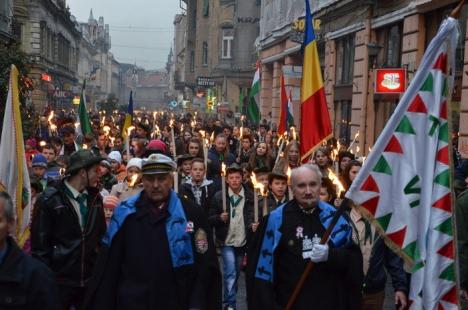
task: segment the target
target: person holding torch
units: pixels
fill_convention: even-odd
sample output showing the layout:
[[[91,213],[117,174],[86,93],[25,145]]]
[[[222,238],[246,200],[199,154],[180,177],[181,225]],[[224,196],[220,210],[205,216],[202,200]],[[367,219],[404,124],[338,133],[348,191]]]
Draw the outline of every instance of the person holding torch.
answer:
[[[242,261],[245,255],[246,246],[252,233],[252,228],[254,224],[254,200],[253,193],[242,185],[242,170],[238,164],[233,164],[226,169],[226,176],[227,190],[223,191],[218,191],[215,195],[210,206],[209,213],[209,222],[212,227],[215,227],[216,239],[221,245],[221,254],[223,269],[223,307],[236,309],[237,282],[240,275]],[[227,202],[225,211],[223,208],[223,200]]]

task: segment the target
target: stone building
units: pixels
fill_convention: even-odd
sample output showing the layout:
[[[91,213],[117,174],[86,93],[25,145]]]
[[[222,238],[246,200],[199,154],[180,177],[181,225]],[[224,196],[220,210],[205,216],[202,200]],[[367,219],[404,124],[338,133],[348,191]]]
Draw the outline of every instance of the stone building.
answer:
[[[78,65],[79,45],[81,34],[78,25],[70,13],[64,0],[46,0],[36,1],[14,0],[15,34],[20,40],[22,49],[29,58],[30,64],[29,75],[33,81],[34,90],[32,94],[32,100],[39,112],[47,106],[59,109],[69,107],[74,96],[79,93],[76,76]]]
[[[13,0],[3,0],[0,4],[0,44],[5,44],[9,42],[12,37],[12,33],[13,11]]]
[[[445,18],[459,1],[437,0],[410,1],[394,0],[372,2],[357,0],[352,1],[321,0],[313,2],[314,25],[316,33],[328,106],[336,138],[341,138],[348,142],[359,132],[358,142],[361,152],[367,153],[374,143],[399,101],[400,94],[376,94],[374,88],[376,79],[374,68],[398,68],[406,70],[407,80],[410,82],[418,67],[426,47],[435,34],[443,18]],[[300,84],[302,68],[302,57],[300,53],[300,44],[303,36],[304,0],[283,1],[279,0],[264,0],[262,4],[260,39],[260,51],[262,67],[261,111],[264,118],[272,111],[271,120],[277,124],[279,116],[279,104],[280,76],[284,74],[287,88],[292,88],[295,121],[299,126],[300,118]],[[456,54],[456,76],[455,89],[452,99],[452,110],[461,111],[460,132],[460,150],[468,156],[468,124],[464,119],[468,118],[468,56],[465,52],[468,6],[464,5],[460,19],[461,37]],[[455,116],[454,127],[458,129],[458,120]]]
[[[247,93],[252,81],[255,68],[254,66],[258,58],[255,47],[255,42],[258,36],[260,15],[260,2],[249,0],[223,0],[219,1],[199,0],[183,0],[186,4],[187,27],[185,74],[185,86],[191,90],[185,93],[186,99],[193,100],[193,108],[205,109],[224,114],[228,111],[239,112],[239,96],[241,91]]]

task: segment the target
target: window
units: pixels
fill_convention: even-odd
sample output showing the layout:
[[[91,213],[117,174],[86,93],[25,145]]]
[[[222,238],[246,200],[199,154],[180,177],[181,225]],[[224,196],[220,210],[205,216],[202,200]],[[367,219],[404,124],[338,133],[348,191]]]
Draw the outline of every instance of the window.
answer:
[[[351,124],[352,102],[345,100],[341,101],[335,102],[335,127],[336,125],[335,132],[339,132],[339,138],[344,140],[348,145],[350,141],[351,129],[350,122]]]
[[[208,66],[208,44],[207,42],[203,42],[202,51],[202,65],[204,66]]]
[[[232,44],[234,37],[234,32],[233,28],[225,28],[223,29],[222,30],[222,59],[228,59],[232,58]]]
[[[376,65],[380,67],[393,68],[397,68],[401,66],[401,59],[402,57],[401,52],[403,27],[403,23],[398,23],[379,29],[378,32],[378,40],[377,45],[381,47],[378,54],[377,59]]]
[[[190,72],[194,72],[195,70],[195,53],[196,52],[192,51],[190,53]]]
[[[41,28],[41,55],[45,58],[51,61],[54,61],[55,50],[55,46],[54,44],[55,40],[55,36],[53,32],[48,28],[46,22],[41,22],[40,26]]]
[[[209,15],[209,0],[203,0],[203,15],[204,17],[208,17]]]
[[[352,34],[337,40],[336,52],[337,56],[336,63],[336,84],[341,85],[347,85],[351,84],[353,80],[354,62],[354,55],[355,51],[354,40],[354,34]]]
[[[57,42],[57,57],[58,63],[66,67],[66,68],[70,68],[70,57],[71,51],[70,42],[63,37],[62,35],[58,35]]]

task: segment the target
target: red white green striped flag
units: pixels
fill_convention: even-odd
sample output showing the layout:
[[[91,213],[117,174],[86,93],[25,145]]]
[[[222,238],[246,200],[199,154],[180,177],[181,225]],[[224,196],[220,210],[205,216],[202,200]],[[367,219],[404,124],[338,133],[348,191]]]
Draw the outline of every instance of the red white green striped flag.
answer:
[[[389,245],[404,258],[412,274],[410,295],[411,309],[457,309],[456,276],[452,214],[450,155],[450,136],[447,110],[452,91],[453,79],[450,68],[454,68],[455,53],[459,34],[457,20],[448,17],[442,24],[436,36],[429,45],[415,76],[388,123],[379,137],[369,157],[346,195],[367,215],[373,220],[379,230],[385,233]]]

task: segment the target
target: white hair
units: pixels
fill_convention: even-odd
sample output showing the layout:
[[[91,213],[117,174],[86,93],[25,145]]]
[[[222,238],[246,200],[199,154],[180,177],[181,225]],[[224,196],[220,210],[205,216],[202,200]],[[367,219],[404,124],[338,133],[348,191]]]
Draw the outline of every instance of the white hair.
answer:
[[[298,175],[302,174],[305,170],[312,171],[316,174],[317,178],[317,182],[321,185],[322,181],[322,174],[319,167],[317,165],[313,164],[305,164],[303,165],[293,169],[291,172],[291,186],[295,188],[297,177]]]
[[[3,201],[4,210],[4,214],[7,221],[8,222],[14,222],[15,218],[14,206],[12,200],[10,196],[7,192],[0,192],[0,201]]]

